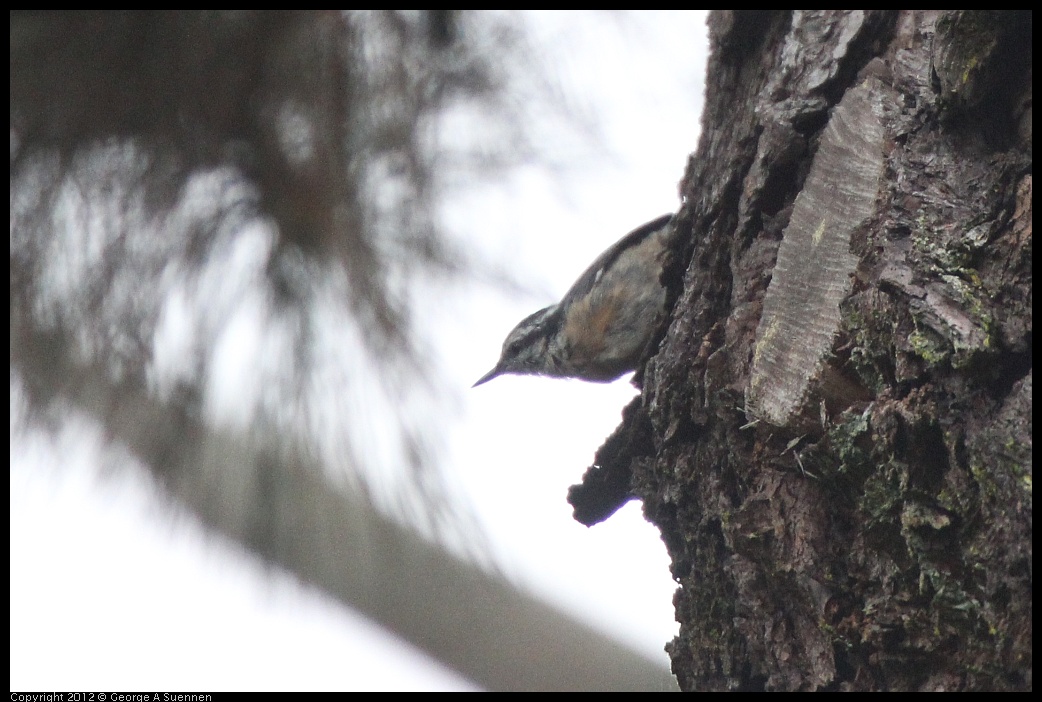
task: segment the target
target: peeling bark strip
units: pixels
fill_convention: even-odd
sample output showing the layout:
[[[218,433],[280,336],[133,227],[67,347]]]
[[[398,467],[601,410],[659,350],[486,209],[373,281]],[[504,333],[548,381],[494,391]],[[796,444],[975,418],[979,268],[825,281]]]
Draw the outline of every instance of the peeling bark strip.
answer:
[[[754,352],[752,373],[746,400],[751,414],[783,427],[817,415],[820,400],[841,407],[850,404],[853,387],[832,364],[831,348],[841,321],[839,304],[850,292],[857,259],[851,252],[851,236],[874,213],[883,166],[883,127],[875,109],[881,84],[871,79],[847,92],[829,120],[803,190],[795,201],[793,212],[779,249],[771,283],[767,289]]]

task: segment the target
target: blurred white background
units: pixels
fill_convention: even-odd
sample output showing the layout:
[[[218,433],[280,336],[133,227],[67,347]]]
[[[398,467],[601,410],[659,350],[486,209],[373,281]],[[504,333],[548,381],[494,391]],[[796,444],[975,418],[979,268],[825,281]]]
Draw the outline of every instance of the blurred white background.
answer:
[[[639,503],[632,502],[606,522],[589,529],[574,522],[565,498],[568,486],[578,481],[635,391],[626,377],[609,385],[507,375],[473,390],[469,386],[496,362],[504,336],[523,316],[557,299],[598,254],[634,227],[678,207],[677,183],[698,140],[707,44],[704,12],[523,13],[533,50],[558,71],[567,105],[601,128],[606,151],[595,157],[588,149],[570,160],[567,140],[561,138],[563,172],[529,167],[507,178],[454,191],[441,212],[446,229],[470,249],[511,271],[531,288],[524,294],[475,283],[433,292],[420,303],[440,386],[454,389],[435,414],[446,423],[443,461],[485,529],[497,564],[509,578],[668,666],[663,647],[676,633],[668,559],[656,529],[643,520]],[[104,469],[116,459],[89,422],[73,418],[54,435],[24,428],[18,390],[12,377],[11,510],[11,686],[12,690],[473,689],[472,685],[292,577],[265,567],[163,502],[142,472]]]

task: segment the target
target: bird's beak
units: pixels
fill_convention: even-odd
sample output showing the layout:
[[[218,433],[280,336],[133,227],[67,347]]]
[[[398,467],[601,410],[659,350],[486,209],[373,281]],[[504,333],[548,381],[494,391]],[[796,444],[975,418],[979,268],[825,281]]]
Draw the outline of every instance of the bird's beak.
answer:
[[[501,374],[502,370],[501,366],[498,363],[497,366],[480,378],[472,387],[473,388],[485,383]]]

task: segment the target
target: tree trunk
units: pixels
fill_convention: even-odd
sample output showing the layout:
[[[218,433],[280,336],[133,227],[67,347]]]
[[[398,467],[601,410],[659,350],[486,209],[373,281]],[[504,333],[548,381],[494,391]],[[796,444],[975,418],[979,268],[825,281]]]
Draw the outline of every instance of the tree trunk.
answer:
[[[642,374],[643,393],[627,410],[623,425],[598,454],[596,467],[572,496],[582,521],[593,522],[611,512],[624,489],[591,497],[598,485],[620,485],[604,473],[624,465],[649,519],[659,526],[672,557],[680,634],[668,648],[682,689],[862,690],[1031,688],[1031,13],[984,12],[831,12],[718,12],[710,17],[712,51],[701,142],[684,178],[674,257],[665,274],[675,306],[659,347]]]

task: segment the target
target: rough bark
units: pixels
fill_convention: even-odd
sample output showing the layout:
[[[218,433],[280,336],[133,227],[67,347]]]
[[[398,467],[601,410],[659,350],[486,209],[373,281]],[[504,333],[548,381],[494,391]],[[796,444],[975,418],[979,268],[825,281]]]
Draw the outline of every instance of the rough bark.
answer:
[[[659,526],[672,558],[680,634],[668,647],[683,689],[860,690],[1031,689],[1031,13],[833,12],[719,12],[710,17],[712,49],[701,143],[684,177],[675,256],[665,275],[675,306],[659,347],[642,372],[643,393],[626,412],[624,425],[597,455],[597,465],[627,466],[648,518]]]

